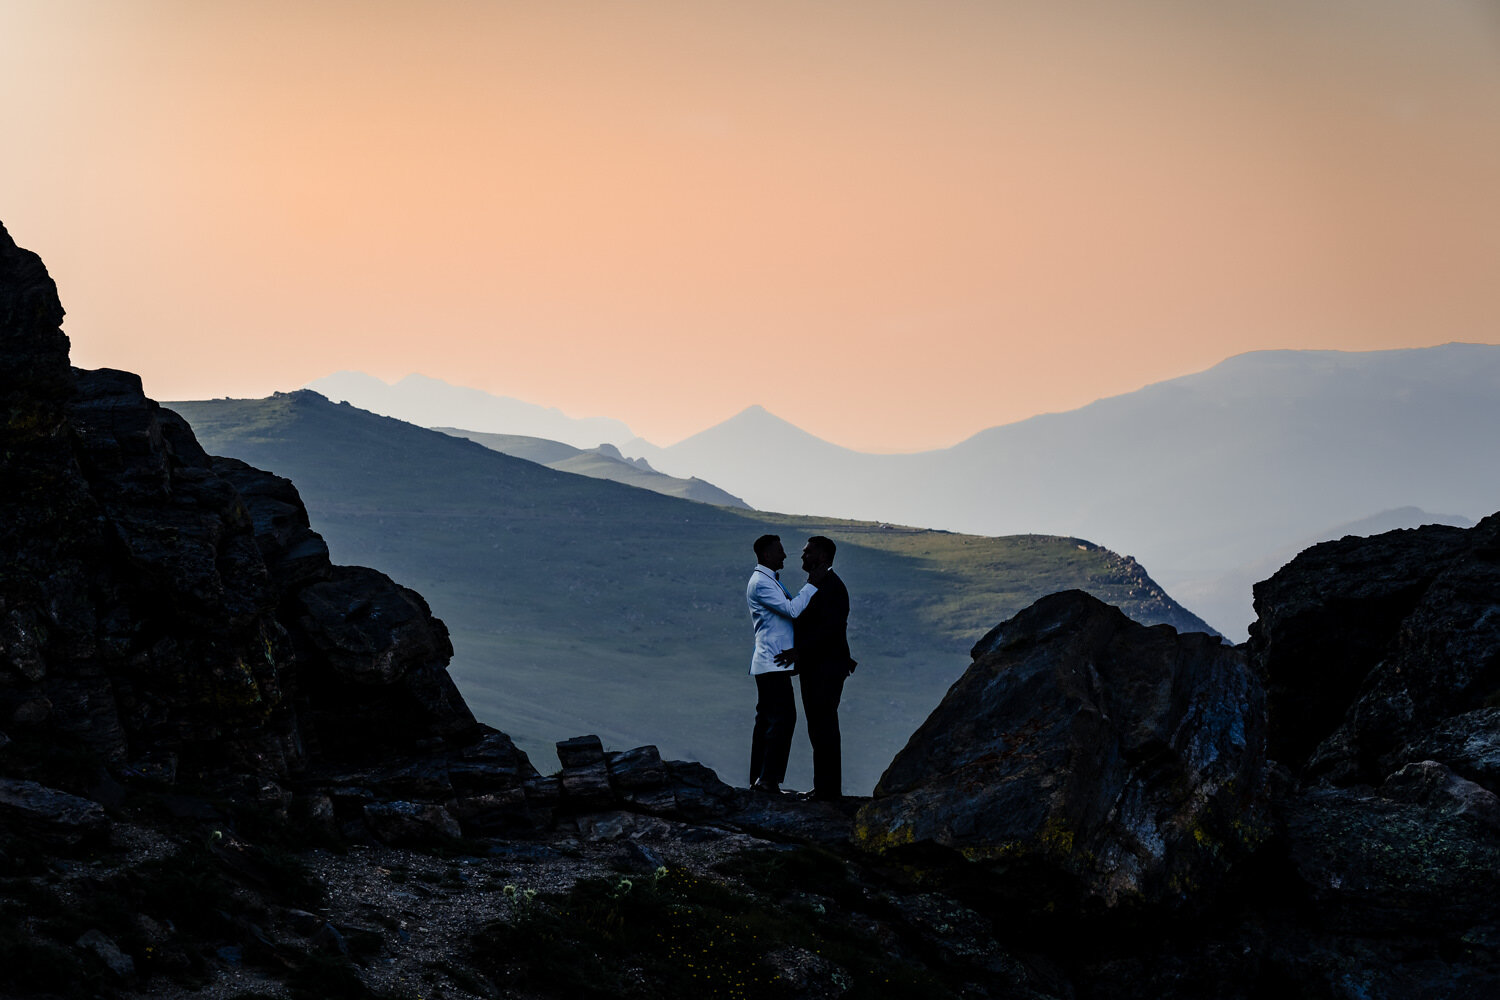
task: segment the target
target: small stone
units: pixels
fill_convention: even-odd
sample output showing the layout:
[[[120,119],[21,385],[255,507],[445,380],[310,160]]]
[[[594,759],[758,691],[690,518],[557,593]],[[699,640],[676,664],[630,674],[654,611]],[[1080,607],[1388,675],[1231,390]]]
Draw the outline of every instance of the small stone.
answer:
[[[656,851],[633,840],[626,840],[625,845],[625,853],[628,860],[637,867],[652,871],[666,867],[666,863]]]
[[[311,942],[314,947],[327,954],[349,957],[350,952],[349,945],[342,934],[332,924],[324,922],[314,935]]]
[[[657,748],[652,744],[617,753],[608,755],[607,763],[611,780],[617,788],[632,790],[637,789],[658,788],[666,782],[667,772]]]
[[[602,758],[593,764],[565,769],[561,777],[566,806],[577,809],[602,806],[613,802],[614,797],[605,763]]]
[[[656,788],[652,789],[626,791],[621,794],[622,801],[641,811],[658,815],[668,815],[675,811],[678,805],[676,797],[671,788]]]
[[[622,839],[633,829],[632,818],[629,814],[621,812],[609,812],[592,814],[579,817],[577,823],[580,835],[591,841],[610,841]]]
[[[604,755],[600,738],[596,735],[588,735],[560,741],[556,745],[558,758],[564,769],[585,767],[604,763]]]
[[[284,913],[294,929],[300,934],[314,934],[326,921],[317,915],[308,911],[297,909],[289,909]]]
[[[53,789],[35,782],[15,779],[0,779],[0,816],[55,845],[72,845],[107,834],[109,822],[101,806],[89,800]]]
[[[372,803],[363,809],[365,821],[380,840],[391,845],[431,844],[458,838],[463,834],[459,824],[442,806],[397,801],[386,803]]]
[[[113,941],[97,929],[90,929],[80,936],[76,943],[79,948],[94,953],[114,975],[124,979],[135,974],[134,960],[122,951]]]
[[[527,800],[534,805],[545,806],[555,804],[560,800],[562,793],[562,787],[560,779],[556,777],[536,777],[527,780],[523,784]]]

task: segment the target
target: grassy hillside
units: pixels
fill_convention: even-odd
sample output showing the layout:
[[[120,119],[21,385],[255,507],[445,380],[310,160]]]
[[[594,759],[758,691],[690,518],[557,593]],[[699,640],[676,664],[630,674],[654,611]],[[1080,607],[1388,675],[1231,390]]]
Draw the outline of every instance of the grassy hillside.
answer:
[[[515,737],[544,772],[556,766],[553,742],[593,731],[614,749],[655,742],[668,757],[700,759],[733,783],[744,784],[755,688],[748,676],[750,625],[743,594],[754,561],[750,542],[762,532],[779,532],[794,553],[808,534],[825,533],[840,542],[837,566],[852,592],[851,646],[861,666],[847,688],[843,710],[847,791],[867,793],[886,765],[970,661],[966,651],[983,632],[1044,594],[1072,587],[1086,589],[1146,622],[1166,621],[1186,630],[1206,627],[1163,594],[1136,564],[1078,539],[1034,535],[994,538],[716,507],[557,471],[302,391],[263,399],[173,403],[211,453],[233,456],[294,480],[336,562],[375,566],[424,594],[451,629],[457,653],[451,671],[478,716]],[[800,721],[789,784],[807,788],[811,763]],[[794,588],[802,582],[794,559],[784,576]]]

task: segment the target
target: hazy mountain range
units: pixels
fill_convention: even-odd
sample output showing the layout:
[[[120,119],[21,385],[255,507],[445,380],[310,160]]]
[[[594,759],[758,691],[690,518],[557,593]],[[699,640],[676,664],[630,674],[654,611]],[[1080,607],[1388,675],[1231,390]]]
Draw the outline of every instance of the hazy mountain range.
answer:
[[[1500,346],[1456,343],[1431,348],[1374,352],[1268,351],[1239,355],[1212,368],[1078,408],[984,430],[950,448],[904,455],[867,455],[826,442],[757,407],[664,449],[638,438],[617,442],[624,456],[645,458],[655,470],[680,478],[697,477],[759,509],[870,520],[990,535],[1030,532],[1079,535],[1138,558],[1168,590],[1237,642],[1253,617],[1249,587],[1307,544],[1351,532],[1347,526],[1377,518],[1384,529],[1432,522],[1471,523],[1500,505]],[[446,396],[478,406],[476,392],[415,376],[394,385],[349,375],[347,384],[366,379],[384,388],[388,411],[426,425]],[[764,475],[765,455],[774,453],[780,475]],[[529,405],[490,397],[495,415],[506,405]]]
[[[683,478],[668,476],[654,470],[645,458],[628,459],[613,445],[605,443],[590,449],[581,449],[561,442],[521,435],[485,433],[450,427],[435,427],[441,432],[471,440],[495,451],[544,465],[555,470],[622,483],[670,496],[724,506],[749,507],[744,501],[711,484],[695,477]]]
[[[341,371],[316,380],[305,386],[336,402],[346,401],[359,408],[426,427],[457,427],[472,431],[536,437],[569,444],[582,449],[605,443],[619,445],[637,438],[623,422],[608,418],[571,418],[559,410],[493,394],[417,374],[409,375],[392,384],[362,372]]]
[[[850,641],[861,666],[846,692],[843,710],[847,788],[867,793],[885,765],[968,665],[968,648],[987,630],[1044,595],[1070,588],[1085,589],[1141,620],[1201,631],[1207,627],[1161,592],[1138,563],[1077,538],[1038,536],[991,538],[754,512],[681,500],[615,483],[571,475],[302,391],[262,399],[174,403],[209,452],[240,459],[293,479],[337,563],[373,565],[417,589],[450,627],[457,652],[450,670],[479,717],[506,730],[538,760],[550,759],[554,740],[596,731],[615,749],[656,742],[668,756],[704,761],[728,779],[744,783],[755,688],[747,675],[751,630],[743,589],[754,562],[750,542],[762,532],[780,533],[794,553],[809,534],[829,534],[841,543],[836,564],[853,595]],[[790,781],[808,787],[808,754],[800,729]],[[794,560],[783,574],[793,588],[801,584]]]
[[[1242,639],[1253,616],[1245,567],[1276,568],[1280,554],[1340,533],[1340,526],[1403,508],[1408,520],[1468,523],[1500,507],[1500,346],[1450,343],[1440,347],[1382,352],[1268,351],[1236,356],[1210,369],[1068,411],[988,429],[949,449],[904,455],[865,455],[824,442],[757,407],[666,449],[638,441],[623,447],[668,473],[700,475],[762,509],[820,513],[986,534],[1033,532],[1078,534],[1139,558],[1165,588],[1231,638]],[[761,456],[774,452],[783,475],[766,477]]]

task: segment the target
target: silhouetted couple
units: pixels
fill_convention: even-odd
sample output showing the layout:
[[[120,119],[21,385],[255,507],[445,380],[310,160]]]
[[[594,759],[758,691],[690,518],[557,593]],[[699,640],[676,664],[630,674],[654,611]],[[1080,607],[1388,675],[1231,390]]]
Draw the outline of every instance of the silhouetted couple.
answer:
[[[755,641],[750,670],[757,684],[757,704],[751,751],[750,779],[752,789],[780,795],[797,718],[791,678],[798,677],[813,755],[814,787],[803,798],[836,801],[841,795],[841,740],[837,713],[844,683],[856,666],[849,654],[847,635],[849,599],[846,587],[832,569],[837,545],[823,535],[809,538],[800,555],[809,582],[793,597],[778,578],[787,557],[778,535],[763,535],[754,542],[757,564],[747,586],[747,599],[753,622]]]

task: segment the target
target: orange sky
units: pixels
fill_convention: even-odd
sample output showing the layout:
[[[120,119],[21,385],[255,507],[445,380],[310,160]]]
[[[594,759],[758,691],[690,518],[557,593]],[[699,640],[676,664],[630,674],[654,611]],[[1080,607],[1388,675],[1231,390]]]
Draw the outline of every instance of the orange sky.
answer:
[[[952,0],[775,3],[392,0],[210,4],[189,0],[8,0],[0,10],[0,215],[18,242],[44,256],[62,291],[76,364],[138,370],[153,397],[262,396],[346,368],[394,379],[413,371],[585,414],[614,416],[664,445],[758,402],[821,437],[868,451],[946,446],[980,429],[1195,371],[1244,350],[1287,347],[1367,349],[1500,339],[1500,15],[1490,0],[963,2]]]

